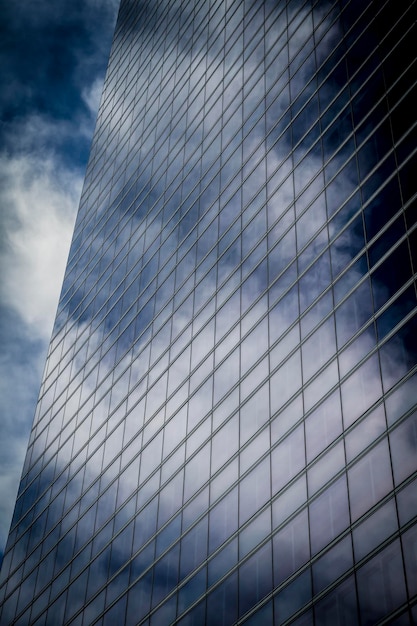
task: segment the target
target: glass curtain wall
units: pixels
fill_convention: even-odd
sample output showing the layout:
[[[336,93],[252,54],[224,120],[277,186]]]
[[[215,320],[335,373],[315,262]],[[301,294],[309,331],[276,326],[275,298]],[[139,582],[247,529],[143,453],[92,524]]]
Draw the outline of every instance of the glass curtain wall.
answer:
[[[44,626],[68,625],[215,626],[273,624],[336,626],[417,623],[417,490],[416,145],[416,2],[336,0],[122,0],[69,259],[4,561],[1,580],[1,624]]]

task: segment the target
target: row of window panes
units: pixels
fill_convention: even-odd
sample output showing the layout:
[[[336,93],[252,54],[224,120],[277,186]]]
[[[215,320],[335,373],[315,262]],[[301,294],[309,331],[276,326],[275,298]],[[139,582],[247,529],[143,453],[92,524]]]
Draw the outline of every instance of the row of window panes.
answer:
[[[322,566],[321,568],[321,563],[324,559],[320,559],[313,567],[314,571],[314,576],[315,584],[319,586],[316,590],[320,591],[320,584],[322,584],[321,580],[324,572]],[[332,559],[333,553],[335,550],[339,550],[339,547],[344,555],[347,552],[343,546],[347,543],[345,540],[340,543],[336,545],[332,552],[327,555],[329,556],[326,555],[325,559]],[[379,515],[379,517],[386,517],[383,512],[389,505],[392,509],[392,501],[389,501],[384,507],[377,512],[377,515]],[[374,546],[368,545],[370,544],[366,545],[366,539],[365,541],[366,549],[369,551]],[[336,573],[336,577],[345,571],[340,569],[340,571]],[[324,578],[327,583],[330,579],[330,582],[334,582],[329,578],[325,576]],[[394,520],[394,526],[391,530],[395,531],[396,524],[396,520]],[[229,559],[229,565],[234,562],[234,560],[230,561],[230,557]],[[277,540],[280,535],[278,534],[279,535],[275,535],[275,539]],[[262,515],[260,519],[258,517],[259,521],[266,515]],[[390,534],[389,529],[384,529],[384,531],[387,530],[389,535]],[[298,551],[297,555],[298,554],[300,555],[302,551]],[[283,563],[282,559],[280,559],[279,563]],[[346,559],[344,562],[346,566],[347,567]],[[249,564],[252,560],[252,559],[247,563]],[[323,566],[324,568],[325,564],[323,561]],[[392,516],[392,510],[391,512],[391,518]],[[262,522],[260,526],[263,526]],[[300,528],[297,529],[300,530]],[[358,545],[360,545],[359,542]],[[368,525],[369,527],[369,522]],[[366,532],[365,535],[366,537]],[[213,563],[214,565],[214,560]],[[184,590],[185,592],[185,587]]]

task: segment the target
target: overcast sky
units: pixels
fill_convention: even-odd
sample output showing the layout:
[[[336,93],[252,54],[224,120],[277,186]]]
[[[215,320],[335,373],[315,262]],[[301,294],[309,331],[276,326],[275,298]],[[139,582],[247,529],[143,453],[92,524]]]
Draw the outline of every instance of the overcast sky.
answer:
[[[101,92],[119,0],[23,0],[19,2],[0,0],[0,120],[0,263],[1,267],[0,294],[0,554],[1,561],[8,532],[57,304]]]

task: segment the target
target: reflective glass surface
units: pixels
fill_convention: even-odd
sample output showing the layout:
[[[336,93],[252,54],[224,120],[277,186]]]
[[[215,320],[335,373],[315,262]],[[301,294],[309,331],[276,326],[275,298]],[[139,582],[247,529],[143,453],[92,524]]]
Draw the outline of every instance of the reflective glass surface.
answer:
[[[69,259],[1,574],[1,624],[186,626],[248,624],[341,625],[410,624],[417,619],[417,478],[416,123],[416,3],[292,0],[122,0]]]

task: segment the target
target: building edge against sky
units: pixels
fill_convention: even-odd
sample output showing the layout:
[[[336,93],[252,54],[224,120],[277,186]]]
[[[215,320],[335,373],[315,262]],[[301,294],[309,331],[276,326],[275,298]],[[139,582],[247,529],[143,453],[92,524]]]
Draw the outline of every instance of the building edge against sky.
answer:
[[[416,138],[416,3],[292,0],[122,0],[70,254],[1,574],[1,625],[176,624],[410,625],[417,622],[417,509]]]

